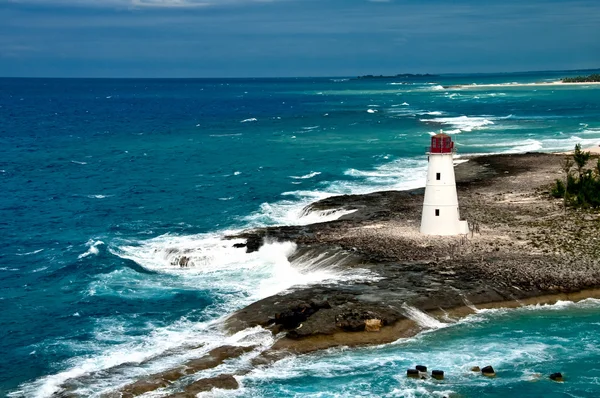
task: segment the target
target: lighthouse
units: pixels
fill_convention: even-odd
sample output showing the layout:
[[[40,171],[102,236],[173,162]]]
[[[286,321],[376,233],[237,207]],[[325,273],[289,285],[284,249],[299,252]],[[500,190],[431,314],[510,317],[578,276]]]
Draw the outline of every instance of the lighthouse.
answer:
[[[420,232],[427,235],[456,235],[469,233],[467,221],[460,221],[458,201],[453,163],[454,145],[450,136],[441,132],[431,137],[431,145],[427,152],[428,158],[428,168],[421,223]]]

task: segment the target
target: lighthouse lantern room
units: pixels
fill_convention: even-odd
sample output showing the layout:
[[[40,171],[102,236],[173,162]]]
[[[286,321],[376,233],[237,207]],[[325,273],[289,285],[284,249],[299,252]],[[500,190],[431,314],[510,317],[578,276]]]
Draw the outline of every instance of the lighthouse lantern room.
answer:
[[[428,151],[428,168],[421,223],[420,232],[427,235],[456,235],[468,233],[468,223],[460,220],[453,161],[454,145],[450,136],[441,132],[431,137],[431,145]]]

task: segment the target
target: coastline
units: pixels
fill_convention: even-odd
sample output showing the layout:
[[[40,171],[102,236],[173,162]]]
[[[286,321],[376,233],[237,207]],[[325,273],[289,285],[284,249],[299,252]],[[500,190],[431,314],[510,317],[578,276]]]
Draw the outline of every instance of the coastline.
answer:
[[[402,319],[391,325],[382,327],[378,332],[369,332],[365,331],[352,333],[340,332],[329,335],[310,336],[301,340],[296,340],[283,337],[274,344],[272,349],[275,353],[279,351],[289,354],[299,355],[341,346],[354,347],[392,343],[400,339],[413,337],[428,329],[420,327],[417,322],[409,319]],[[511,300],[491,302],[474,307],[465,305],[448,309],[431,311],[427,314],[435,318],[444,319],[452,318],[455,322],[480,310],[495,309],[503,308],[508,309],[539,305],[553,305],[560,301],[578,302],[587,299],[600,299],[600,288],[593,288],[571,293],[556,293],[543,295],[520,300]],[[268,352],[264,357],[273,356],[273,352]]]
[[[266,366],[285,357],[343,346],[351,347],[384,344],[411,337],[442,323],[452,323],[479,310],[555,303],[560,300],[579,301],[588,298],[600,298],[600,250],[595,239],[600,231],[599,214],[564,209],[561,203],[547,195],[550,184],[561,175],[560,163],[563,158],[557,154],[530,153],[473,157],[455,167],[461,212],[477,232],[465,237],[431,237],[418,234],[419,216],[423,198],[423,189],[331,197],[308,205],[305,211],[354,210],[335,221],[307,225],[260,228],[225,238],[245,239],[246,244],[234,246],[247,252],[258,251],[266,241],[293,241],[298,247],[290,259],[344,258],[331,264],[318,263],[338,271],[365,271],[370,277],[345,282],[300,286],[257,301],[229,316],[224,326],[232,334],[254,327],[261,327],[273,333],[274,343],[251,359],[249,367],[184,384],[190,375],[202,370],[215,368],[224,362],[250,352],[254,347],[219,347],[201,358],[194,359],[175,368],[147,376],[106,397],[131,397],[177,384],[180,391],[168,396],[185,397],[214,388],[238,388],[235,376],[245,375],[257,366]]]
[[[569,82],[555,81],[553,82],[545,82],[523,83],[510,83],[488,84],[470,84],[458,85],[444,86],[445,89],[468,89],[491,88],[500,88],[523,87],[542,87],[557,86],[555,87],[564,86],[573,86],[600,85],[600,82]]]

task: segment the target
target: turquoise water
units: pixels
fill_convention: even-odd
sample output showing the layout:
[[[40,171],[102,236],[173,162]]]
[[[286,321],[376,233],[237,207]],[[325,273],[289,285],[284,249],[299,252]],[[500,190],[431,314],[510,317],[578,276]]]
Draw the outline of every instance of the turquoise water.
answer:
[[[216,80],[138,80],[0,79],[0,309],[0,396],[49,397],[70,379],[82,396],[98,396],[149,372],[158,372],[223,343],[268,346],[273,338],[261,330],[249,330],[232,337],[223,334],[219,322],[224,316],[256,300],[300,284],[349,282],[374,276],[348,273],[335,268],[317,269],[310,263],[286,261],[295,246],[290,243],[271,243],[258,253],[246,254],[219,239],[224,233],[254,226],[307,223],[336,218],[339,214],[302,216],[301,207],[325,196],[421,186],[427,165],[423,153],[431,134],[441,128],[453,135],[460,154],[558,150],[600,144],[600,86],[473,86],[466,89],[444,89],[443,85],[552,81],[578,72],[448,76],[389,80],[305,79]],[[387,346],[357,350],[342,350],[290,359],[240,378],[243,388],[236,393],[248,396],[347,395],[438,396],[441,390],[466,395],[504,396],[523,392],[531,396],[599,396],[597,337],[600,303],[591,299],[580,306],[564,305],[543,309],[480,313],[466,321]],[[448,380],[442,384],[404,380],[404,369],[419,362],[448,371]],[[466,370],[473,364],[494,364],[500,376],[492,381],[476,378]],[[567,383],[528,382],[529,373],[565,372]],[[185,254],[195,265],[186,270],[170,264]],[[226,365],[230,371],[244,366],[247,357]]]

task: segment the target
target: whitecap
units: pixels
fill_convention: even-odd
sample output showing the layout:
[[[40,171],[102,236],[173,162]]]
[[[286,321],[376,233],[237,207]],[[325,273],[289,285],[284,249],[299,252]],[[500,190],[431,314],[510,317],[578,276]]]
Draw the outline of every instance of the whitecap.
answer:
[[[404,102],[400,105],[405,106],[409,106],[409,103],[405,102]]]
[[[245,119],[241,121],[241,123],[252,122],[256,122],[259,120],[256,118],[247,118],[249,119]]]
[[[20,256],[26,256],[36,254],[41,252],[45,250],[46,249],[39,249],[37,250],[25,253],[15,253],[15,255]]]
[[[239,171],[235,171],[234,174],[236,176],[241,174],[241,172]]]
[[[297,179],[309,179],[321,174],[321,172],[311,172],[307,174],[302,176],[290,176],[290,178]]]
[[[234,133],[230,134],[211,134],[208,136],[213,137],[228,137],[239,136],[244,135],[241,133]]]
[[[376,113],[377,111],[378,110],[371,109],[367,109],[367,112],[370,113]]]
[[[486,126],[493,125],[495,122],[484,117],[476,117],[460,116],[458,117],[435,118],[429,119],[420,119],[421,122],[432,123],[437,123],[450,126],[461,130],[469,132],[475,129],[481,129]]]
[[[115,195],[106,195],[99,194],[95,195],[87,195],[88,198],[98,199],[102,199],[114,196]]]
[[[85,165],[88,163],[86,162],[71,160],[71,163],[83,165]]]
[[[89,249],[85,252],[79,255],[78,258],[81,259],[87,257],[91,255],[95,255],[99,254],[99,249],[97,248],[105,243],[99,240],[95,241],[93,239],[89,239],[86,245]]]

